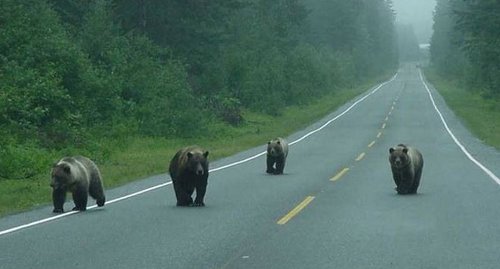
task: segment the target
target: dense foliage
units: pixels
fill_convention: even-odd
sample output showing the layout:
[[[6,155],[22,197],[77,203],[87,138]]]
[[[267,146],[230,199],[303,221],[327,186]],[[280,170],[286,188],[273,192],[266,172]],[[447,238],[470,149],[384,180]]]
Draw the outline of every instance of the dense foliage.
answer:
[[[0,178],[26,178],[44,169],[36,160],[50,159],[53,152],[96,151],[103,152],[102,138],[113,139],[130,136],[193,137],[210,133],[216,121],[237,126],[244,123],[243,110],[252,110],[278,116],[286,106],[304,104],[340,88],[348,88],[395,69],[398,59],[391,0],[217,0],[205,1],[193,0],[135,1],[113,0],[2,0],[0,7]]]
[[[434,32],[431,42],[431,60],[436,70],[443,76],[453,79],[460,80],[470,89],[478,90],[485,96],[500,99],[500,1],[490,0],[438,0],[434,18]]]

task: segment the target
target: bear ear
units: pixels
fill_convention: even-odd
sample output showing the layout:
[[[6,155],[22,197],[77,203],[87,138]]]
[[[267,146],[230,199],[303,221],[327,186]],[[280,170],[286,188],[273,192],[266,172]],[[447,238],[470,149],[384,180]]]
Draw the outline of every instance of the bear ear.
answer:
[[[207,158],[209,154],[209,151],[205,151],[203,154],[204,157]]]
[[[279,139],[277,142],[278,146],[280,143]]]
[[[187,155],[188,159],[192,158],[193,157],[193,153],[192,152],[188,152]]]
[[[271,143],[271,141],[267,141],[269,142],[266,144],[270,145]]]
[[[408,151],[408,149],[406,148],[404,148],[403,151],[406,155]]]
[[[390,153],[392,154],[395,150],[395,149],[391,147],[389,150]]]

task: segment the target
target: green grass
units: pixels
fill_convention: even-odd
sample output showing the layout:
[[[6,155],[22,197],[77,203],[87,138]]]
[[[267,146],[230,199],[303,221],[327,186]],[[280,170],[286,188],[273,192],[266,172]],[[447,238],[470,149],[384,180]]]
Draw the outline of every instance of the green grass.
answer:
[[[265,145],[268,140],[277,136],[286,136],[309,125],[368,89],[368,84],[355,89],[338,91],[334,94],[323,97],[319,100],[306,106],[295,106],[286,108],[283,114],[276,117],[249,111],[244,111],[245,122],[242,126],[234,127],[220,123],[211,127],[210,135],[202,139],[176,139],[132,137],[118,141],[100,141],[99,145],[105,145],[102,150],[106,152],[104,160],[100,163],[98,162],[107,189],[119,186],[132,181],[154,175],[167,172],[169,161],[178,149],[187,145],[196,144],[210,151],[209,160],[214,160],[231,155],[249,148],[261,145],[265,151]],[[0,179],[0,216],[28,210],[35,207],[51,203],[51,190],[49,186],[50,176],[50,167],[47,167],[46,173],[29,179],[20,180]],[[62,156],[56,157],[57,153],[51,153],[55,161]],[[72,195],[67,195],[69,200]]]
[[[463,122],[471,132],[485,143],[494,147],[500,150],[500,100],[492,98],[485,98],[478,92],[467,90],[459,83],[455,81],[450,81],[438,76],[433,70],[426,70],[425,75],[443,97],[448,105]]]

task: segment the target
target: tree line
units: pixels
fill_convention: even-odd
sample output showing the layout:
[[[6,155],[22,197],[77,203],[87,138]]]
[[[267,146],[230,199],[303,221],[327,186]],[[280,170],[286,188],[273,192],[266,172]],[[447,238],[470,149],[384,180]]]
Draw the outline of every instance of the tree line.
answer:
[[[436,70],[444,77],[460,81],[469,89],[477,91],[486,97],[500,99],[500,2],[488,0],[438,0],[434,17],[434,33],[431,39],[431,61]]]
[[[9,178],[18,171],[15,161],[20,155],[34,156],[41,150],[59,150],[69,146],[79,148],[95,147],[99,138],[133,136],[172,137],[195,137],[209,134],[214,122],[237,126],[245,122],[242,111],[247,110],[278,116],[286,106],[304,105],[324,95],[365,82],[397,68],[398,56],[391,0],[191,0],[137,1],[115,0],[2,0],[0,7],[0,176]]]

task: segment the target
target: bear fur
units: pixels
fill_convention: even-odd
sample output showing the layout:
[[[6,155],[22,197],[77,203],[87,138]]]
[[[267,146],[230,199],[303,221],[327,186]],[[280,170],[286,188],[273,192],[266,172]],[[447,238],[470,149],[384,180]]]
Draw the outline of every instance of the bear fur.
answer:
[[[72,210],[81,211],[85,211],[86,209],[88,197],[89,195],[96,200],[98,206],[101,207],[105,205],[105,197],[102,177],[98,168],[94,162],[87,158],[82,156],[76,156],[72,157],[64,157],[53,166],[52,171],[52,178],[50,186],[52,187],[53,191],[52,195],[54,208],[53,213],[60,213],[64,212],[63,205],[64,204],[67,192],[71,192],[74,200],[75,206]]]
[[[172,179],[174,189],[177,200],[177,206],[205,206],[204,199],[208,182],[209,171],[208,167],[209,163],[207,159],[209,152],[204,150],[197,146],[190,146],[179,150],[172,159],[169,166],[169,172]],[[192,194],[196,189],[196,198],[193,203]]]
[[[389,159],[394,181],[396,185],[396,190],[398,194],[416,194],[419,185],[424,163],[422,155],[416,148],[410,147],[400,143],[398,146],[389,149],[390,154]]]
[[[267,166],[266,172],[270,174],[276,174],[274,175],[282,174],[285,166],[286,160],[288,153],[288,144],[286,140],[280,137],[278,137],[268,142],[267,149],[267,156],[266,160]]]

